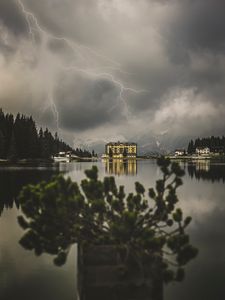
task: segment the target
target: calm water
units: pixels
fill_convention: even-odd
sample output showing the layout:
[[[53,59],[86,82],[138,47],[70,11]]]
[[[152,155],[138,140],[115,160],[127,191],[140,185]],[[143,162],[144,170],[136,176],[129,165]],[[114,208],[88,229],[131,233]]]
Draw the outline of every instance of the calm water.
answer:
[[[17,223],[17,217],[20,213],[19,204],[17,200],[17,195],[24,184],[37,182],[41,180],[46,180],[56,173],[65,171],[65,176],[71,176],[72,180],[80,181],[84,176],[84,170],[89,168],[94,164],[98,166],[100,178],[108,174],[115,174],[118,184],[125,185],[126,192],[134,189],[134,182],[138,180],[147,187],[153,187],[156,179],[161,176],[155,161],[139,161],[138,163],[132,162],[128,165],[120,164],[115,164],[106,165],[102,162],[92,163],[80,163],[60,164],[59,169],[22,169],[18,168],[0,169],[0,296],[0,300],[11,300],[16,299],[31,300],[56,300],[63,299],[68,300],[77,299],[76,290],[76,248],[72,248],[66,265],[60,268],[53,265],[52,258],[48,254],[37,257],[32,252],[24,250],[18,243],[23,233]],[[185,215],[191,215],[193,220],[189,228],[192,243],[199,248],[200,253],[196,259],[189,264],[186,270],[185,282],[167,285],[164,290],[164,300],[180,299],[185,300],[210,300],[223,299],[225,292],[224,280],[225,276],[225,199],[224,195],[225,189],[225,164],[211,164],[207,161],[196,164],[189,164],[183,165],[186,172],[184,179],[184,184],[179,191],[180,205],[183,209]]]

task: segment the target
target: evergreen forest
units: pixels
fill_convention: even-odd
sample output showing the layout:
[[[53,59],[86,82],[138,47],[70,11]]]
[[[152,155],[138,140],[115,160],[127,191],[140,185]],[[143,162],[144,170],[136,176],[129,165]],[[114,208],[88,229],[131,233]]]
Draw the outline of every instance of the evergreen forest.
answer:
[[[198,138],[193,141],[193,140],[190,141],[188,145],[188,153],[191,154],[196,152],[196,148],[199,148],[208,147],[212,153],[219,153],[224,154],[225,152],[225,138],[224,136],[220,137],[216,137],[212,136],[210,137],[202,138]]]
[[[29,117],[19,113],[15,117],[9,113],[4,113],[2,109],[0,109],[0,159],[14,160],[27,159],[50,159],[54,155],[61,151],[65,152],[70,151],[74,154],[80,157],[91,157],[92,155],[89,151],[76,148],[74,149],[59,138],[57,132],[53,136],[47,127],[44,131],[42,128],[38,129],[36,123],[30,115]]]

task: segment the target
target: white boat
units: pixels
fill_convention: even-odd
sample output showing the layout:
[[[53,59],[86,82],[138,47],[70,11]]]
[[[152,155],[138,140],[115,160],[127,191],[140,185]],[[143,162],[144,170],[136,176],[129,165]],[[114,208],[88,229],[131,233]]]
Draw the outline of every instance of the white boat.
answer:
[[[57,162],[70,162],[70,155],[67,154],[69,153],[63,152],[59,152],[58,155],[54,156],[53,157],[54,161]]]

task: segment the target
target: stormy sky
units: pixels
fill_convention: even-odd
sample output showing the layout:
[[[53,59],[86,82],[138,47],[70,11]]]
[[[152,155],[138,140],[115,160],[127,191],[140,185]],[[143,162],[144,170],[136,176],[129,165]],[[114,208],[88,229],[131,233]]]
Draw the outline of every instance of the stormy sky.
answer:
[[[100,141],[119,140],[140,141],[147,144],[152,137],[166,136],[168,139],[192,137],[224,134],[225,122],[225,0],[76,0],[0,0],[0,105],[5,111],[32,114],[39,125],[47,126],[54,130],[58,129],[61,135],[73,143],[92,143]]]

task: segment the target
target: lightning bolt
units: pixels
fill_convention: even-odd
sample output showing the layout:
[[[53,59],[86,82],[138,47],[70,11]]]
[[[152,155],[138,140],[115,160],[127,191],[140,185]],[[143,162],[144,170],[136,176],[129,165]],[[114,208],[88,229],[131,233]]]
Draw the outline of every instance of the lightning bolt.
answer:
[[[53,115],[55,118],[57,132],[59,133],[60,129],[59,122],[59,113],[57,109],[56,105],[54,101],[54,90],[53,85],[49,88],[48,97],[49,103],[51,107],[53,114]]]
[[[63,36],[58,36],[51,33],[44,29],[40,24],[35,14],[28,10],[25,6],[22,0],[15,0],[24,16],[28,27],[28,32],[31,37],[32,42],[35,47],[36,41],[36,34],[34,33],[39,33],[45,43],[49,40],[59,41],[65,44],[68,48],[72,50],[75,58],[79,57],[82,61],[85,68],[81,68],[77,65],[68,66],[60,64],[60,69],[66,72],[72,71],[76,71],[95,78],[103,78],[108,79],[111,83],[118,88],[119,92],[118,99],[123,103],[125,115],[128,118],[131,114],[128,107],[126,98],[124,97],[125,93],[129,92],[138,94],[139,93],[148,93],[150,90],[138,90],[127,86],[120,80],[115,78],[114,72],[131,75],[131,73],[126,72],[121,68],[121,64],[114,60],[95,50],[84,45],[78,44]],[[55,119],[57,130],[59,130],[59,113],[57,109],[57,106],[54,100],[54,91],[53,86],[50,86],[48,94],[48,99],[53,115]],[[90,68],[89,60],[94,63],[98,60],[104,62],[105,66],[100,68]]]
[[[129,87],[125,85],[120,81],[116,79],[115,78],[111,73],[104,72],[102,73],[100,72],[99,74],[98,72],[86,69],[79,68],[75,66],[71,66],[69,67],[63,67],[64,70],[68,71],[72,71],[76,70],[89,76],[95,78],[105,78],[112,82],[113,84],[119,88],[119,98],[122,102],[124,105],[125,113],[127,117],[131,115],[130,111],[129,110],[125,99],[122,95],[126,92],[131,92],[136,94],[143,93],[147,93],[150,91],[148,90],[142,89],[140,90],[132,88]],[[116,105],[114,107],[110,107],[112,111],[113,109]]]
[[[115,66],[114,68],[115,70],[119,70],[124,73],[126,73],[124,71],[120,69],[121,65],[121,64],[96,51],[95,50],[83,45],[75,43],[75,42],[68,39],[69,38],[54,35],[48,32],[44,29],[43,29],[39,23],[37,18],[33,13],[26,9],[22,1],[20,0],[16,0],[21,10],[25,17],[28,27],[29,34],[31,35],[33,41],[35,41],[35,36],[34,31],[41,33],[49,39],[53,39],[52,40],[64,42],[74,53],[80,55],[84,60],[88,60],[85,57],[84,52],[87,50],[90,54],[96,57],[98,57],[105,61],[106,61]]]

